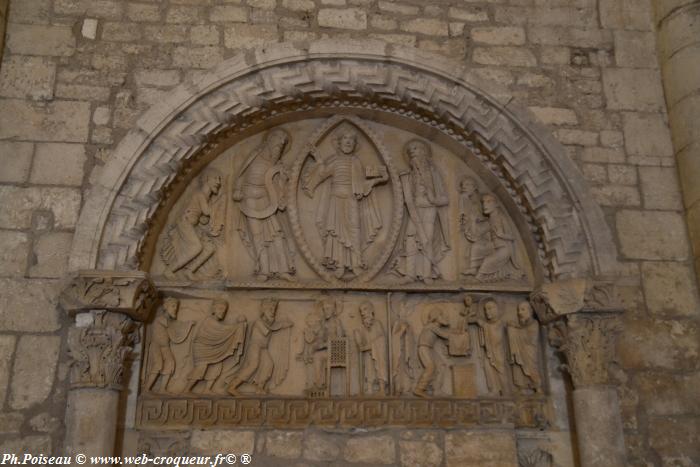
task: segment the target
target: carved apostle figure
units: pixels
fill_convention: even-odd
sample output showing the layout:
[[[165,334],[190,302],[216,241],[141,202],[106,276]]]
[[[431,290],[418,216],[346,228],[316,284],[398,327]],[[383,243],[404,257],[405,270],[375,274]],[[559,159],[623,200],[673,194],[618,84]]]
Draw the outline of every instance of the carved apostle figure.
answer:
[[[240,236],[255,264],[256,279],[264,281],[273,276],[291,281],[295,272],[293,253],[288,241],[289,230],[281,213],[286,209],[285,193],[286,175],[280,159],[289,143],[289,136],[283,129],[273,129],[265,135],[262,143],[249,156],[244,163],[234,186],[233,199],[238,202],[241,213],[238,226]]]
[[[252,326],[241,367],[227,386],[227,390],[231,395],[239,396],[238,387],[245,382],[251,383],[255,386],[257,394],[264,394],[268,392],[267,383],[272,379],[274,386],[280,385],[286,376],[289,364],[289,331],[284,331],[292,327],[294,323],[284,320],[276,321],[278,302],[275,300],[265,299],[261,302],[260,316]],[[274,339],[276,333],[280,339]]]
[[[481,222],[484,218],[482,213],[481,198],[476,180],[470,177],[465,177],[460,181],[459,188],[460,195],[459,218],[460,229],[466,239],[465,262],[468,268],[461,273],[465,275],[476,275],[477,270],[470,265],[477,262],[479,260],[472,260],[472,256],[471,249],[480,247],[477,242],[469,239],[476,231],[477,223]],[[484,257],[475,251],[475,257]]]
[[[533,317],[533,311],[528,301],[519,302],[517,309],[518,325],[507,325],[508,344],[514,385],[522,392],[532,391],[537,393],[541,387],[541,381],[538,361],[539,345],[539,324]]]
[[[392,377],[394,392],[397,396],[409,392],[413,391],[413,382],[418,372],[420,366],[417,353],[415,337],[410,325],[406,319],[406,311],[403,305],[399,313],[399,319],[393,325],[391,339]]]
[[[382,323],[376,319],[373,305],[369,302],[363,302],[359,308],[362,326],[355,330],[354,337],[360,353],[361,367],[361,379],[362,393],[378,393],[386,396],[388,387],[388,369],[386,336]]]
[[[480,319],[472,315],[470,321],[478,325],[479,329],[479,344],[482,350],[482,358],[481,358],[489,393],[496,395],[504,395],[506,384],[504,338],[504,333],[497,302],[492,298],[487,298],[483,304],[485,320]]]
[[[382,226],[379,208],[373,194],[373,188],[377,185],[388,181],[388,173],[385,166],[365,168],[357,154],[358,146],[358,135],[354,128],[342,125],[335,133],[334,141],[336,148],[335,154],[317,162],[303,178],[302,187],[308,197],[312,197],[317,187],[323,183],[323,188],[317,209],[316,222],[322,241],[322,264],[340,280],[347,273],[356,275],[367,267],[364,256],[364,252],[369,244],[374,240]]]
[[[316,302],[316,308],[308,314],[305,320],[306,327],[304,331],[304,345],[300,357],[307,367],[307,388],[312,390],[325,389],[328,384],[327,377],[329,340],[344,336],[345,334],[336,311],[336,302],[328,297]]]
[[[403,232],[401,249],[392,269],[407,281],[419,280],[428,284],[441,277],[439,264],[449,249],[449,229],[447,207],[449,202],[443,177],[432,160],[430,148],[425,142],[415,139],[406,144],[405,151],[411,170],[401,176],[404,199],[408,214],[408,221]]]
[[[168,392],[168,384],[176,369],[176,362],[170,344],[180,344],[186,340],[194,324],[192,321],[183,322],[177,321],[179,303],[177,299],[170,297],[164,299],[161,309],[153,322],[148,351],[148,356],[146,388],[151,391],[160,375],[161,379],[160,391]]]
[[[524,275],[517,258],[515,234],[506,216],[494,195],[485,193],[482,197],[482,211],[485,217],[478,219],[465,233],[467,240],[471,242],[469,267],[464,274],[475,276],[477,280],[487,282],[511,279],[519,279]]]
[[[236,323],[232,325],[222,323],[228,311],[228,303],[223,300],[213,300],[211,307],[210,315],[203,320],[196,329],[191,345],[192,367],[187,377],[189,391],[192,391],[199,381],[204,380],[206,383],[205,388],[207,392],[212,392],[217,379],[221,376],[225,360],[228,365],[235,365],[240,359],[243,353],[246,331],[246,321],[244,317],[239,317]]]
[[[418,338],[418,356],[423,369],[414,389],[414,395],[421,397],[429,397],[428,388],[433,384],[437,369],[437,356],[434,349],[439,338],[440,339],[449,340],[450,333],[449,328],[449,320],[446,312],[439,308],[433,308],[429,310],[426,322]]]
[[[220,173],[213,169],[207,169],[198,179],[199,185],[192,198],[188,201],[184,212],[173,224],[169,225],[160,251],[162,259],[167,266],[166,275],[172,275],[182,270],[188,278],[193,279],[198,276],[208,278],[220,275],[221,271],[217,261],[213,257],[216,250],[216,242],[224,229],[225,205],[221,196],[222,178]]]

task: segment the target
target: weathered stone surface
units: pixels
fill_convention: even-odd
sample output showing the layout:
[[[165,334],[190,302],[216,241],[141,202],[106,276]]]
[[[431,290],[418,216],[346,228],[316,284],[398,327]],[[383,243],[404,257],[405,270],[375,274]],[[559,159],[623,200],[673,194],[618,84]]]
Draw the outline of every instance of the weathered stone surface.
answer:
[[[475,27],[470,30],[470,37],[476,42],[484,43],[494,45],[523,45],[525,42],[525,32],[523,28],[519,27],[490,27]]]
[[[11,99],[1,99],[0,106],[4,109],[0,116],[0,139],[15,138],[25,140],[71,142],[86,142],[88,137],[88,130],[90,114],[90,104],[86,102],[58,101],[45,104],[32,103],[27,101]]]
[[[226,47],[235,49],[252,47],[264,45],[268,43],[277,41],[277,27],[274,25],[255,25],[241,24],[227,27],[224,32],[224,42]]]
[[[691,268],[683,264],[668,262],[650,262],[642,264],[642,275],[647,307],[651,314],[661,317],[684,316],[690,317],[700,315],[700,303],[695,285],[695,279]]]
[[[595,187],[591,189],[594,198],[599,205],[606,206],[634,207],[642,205],[639,191],[636,187],[626,186],[605,185],[607,186]]]
[[[625,68],[604,68],[603,73],[603,84],[608,108],[618,110],[633,110],[649,112],[657,112],[663,109],[664,103],[662,89],[658,71],[641,69]]]
[[[14,54],[58,56],[69,56],[73,54],[75,50],[75,38],[69,26],[59,25],[46,26],[38,25],[10,24],[8,28],[7,47],[10,52]]]
[[[529,49],[525,48],[499,46],[501,47],[477,47],[474,51],[473,58],[476,63],[487,65],[502,65],[526,67],[536,66],[536,59],[533,53]]]
[[[644,156],[644,155],[665,157],[669,157],[673,155],[673,148],[671,143],[669,130],[667,124],[663,119],[661,115],[625,112],[623,115],[623,125],[625,141],[625,146],[629,154]]]
[[[677,171],[675,167],[640,167],[639,171],[642,187],[644,206],[648,209],[656,209],[679,210],[683,208],[682,199],[680,191],[680,185],[677,176]]]
[[[40,209],[52,211],[56,228],[73,228],[77,220],[80,207],[81,196],[79,190],[72,188],[48,187],[36,187],[24,188],[12,186],[0,186],[0,228],[25,229],[31,227],[31,219],[34,211]]]
[[[395,461],[395,442],[390,436],[382,435],[369,437],[367,436],[350,438],[347,442],[344,451],[344,458],[349,462],[356,463],[393,464]]]
[[[651,9],[651,5],[648,3],[641,4],[636,0],[600,0],[599,5],[601,22],[604,28],[619,29],[652,30]]]
[[[615,56],[616,64],[620,67],[647,68],[658,68],[658,66],[655,55],[648,52],[655,50],[655,40],[653,32],[621,31],[615,31]]]
[[[180,74],[179,70],[166,70],[151,69],[147,70],[141,70],[135,73],[135,79],[138,86],[152,86],[169,87],[177,85],[180,81]]]
[[[700,384],[700,373],[697,372],[685,375],[675,375],[671,377],[667,372],[641,372],[633,378],[632,385],[639,396],[639,402],[649,414],[662,416],[691,414],[700,415],[700,400],[697,396],[697,389]]]
[[[56,366],[58,361],[61,340],[61,336],[43,336],[25,335],[20,338],[17,347],[11,383],[11,389],[10,406],[15,410],[29,408],[44,401],[50,394],[54,383]]]
[[[53,96],[53,88],[56,75],[56,66],[50,59],[41,57],[29,57],[9,56],[4,60],[0,69],[0,96],[6,97],[23,98],[38,100],[50,100]]]
[[[24,417],[22,412],[8,412],[6,413],[0,413],[0,434],[4,434],[19,433],[22,425],[24,421]]]
[[[98,20],[93,18],[85,18],[83,22],[81,29],[81,33],[83,37],[94,40],[97,36]]]
[[[300,458],[302,451],[302,447],[303,433],[298,431],[294,432],[284,431],[273,431],[266,434],[266,452],[269,456],[288,459]]]
[[[4,405],[5,400],[7,395],[10,376],[11,365],[14,354],[16,339],[16,337],[12,335],[0,335],[0,405]]]
[[[253,454],[255,445],[255,433],[251,431],[228,431],[206,430],[193,430],[190,442],[191,447],[200,452],[207,454],[212,454],[226,452],[236,453],[238,455],[245,453]]]
[[[626,210],[617,213],[616,222],[621,248],[621,253],[628,258],[657,260],[664,259],[673,259],[682,260],[688,258],[688,246],[686,230],[682,216],[673,212],[651,211],[636,211]]]
[[[29,243],[29,239],[26,233],[14,231],[0,230],[0,244],[3,248],[0,248],[0,276],[19,276],[23,275],[27,267],[27,263]]]
[[[442,465],[443,455],[442,449],[436,444],[432,442],[418,441],[399,441],[399,448],[401,465],[407,467],[421,466],[428,467],[437,467]]]
[[[173,61],[175,66],[190,68],[210,68],[223,61],[223,51],[221,47],[215,46],[193,47],[192,48],[184,47],[177,47],[174,52]]]
[[[649,425],[650,429],[649,439],[651,446],[662,459],[664,466],[694,466],[700,459],[700,444],[698,440],[700,436],[700,417],[678,417],[674,418],[658,417],[651,417]]]
[[[42,413],[33,417],[29,420],[29,424],[34,431],[43,432],[53,432],[57,430],[62,424],[60,420],[52,416],[48,413]]]
[[[69,257],[73,237],[73,233],[63,232],[50,232],[42,235],[36,239],[34,245],[32,263],[29,268],[29,277],[52,278],[60,278],[64,276],[67,269],[68,255]]]
[[[638,181],[637,172],[637,168],[619,164],[609,164],[607,170],[608,176],[611,183],[625,185],[636,185]]]
[[[489,17],[488,12],[485,8],[476,6],[469,8],[464,8],[450,7],[448,11],[448,16],[453,19],[471,22],[479,22],[488,21]],[[505,34],[509,34],[508,33],[504,31]]]
[[[405,15],[416,15],[420,11],[418,7],[411,5],[403,3],[398,3],[390,1],[379,1],[378,4],[379,9],[383,11]]]
[[[613,466],[622,466],[626,463],[625,447],[619,400],[616,388],[608,385],[593,385],[576,388],[573,393],[573,403],[576,416],[576,435],[580,449],[581,465],[596,466],[602,463]]]
[[[333,9],[325,8],[319,10],[317,18],[319,26],[324,27],[357,30],[362,30],[367,28],[367,17],[366,12],[361,9],[357,8]]]
[[[312,433],[305,437],[304,442],[304,458],[313,461],[331,461],[336,459],[340,453],[340,449],[338,441],[333,436],[319,433]]]
[[[51,184],[75,186],[81,186],[83,179],[84,166],[86,162],[85,146],[79,144],[46,143],[42,143],[36,145],[36,152],[30,178],[30,182],[37,184]]]
[[[0,141],[0,165],[3,169],[0,173],[0,182],[22,183],[28,180],[31,164],[34,146],[30,143],[17,143]]]
[[[447,467],[478,467],[488,465],[492,467],[514,467],[518,465],[517,458],[515,437],[512,432],[502,431],[456,431],[447,433],[445,437],[445,458]]]
[[[7,453],[15,453],[21,458],[23,454],[29,454],[36,455],[43,454],[47,455],[52,452],[51,449],[51,438],[48,436],[22,436],[24,437],[9,438],[9,437],[0,443],[0,452]]]
[[[295,11],[311,11],[315,9],[316,5],[312,0],[282,0],[282,6],[287,9]]]
[[[530,27],[528,30],[528,37],[530,41],[535,44],[553,46],[582,47],[589,47],[602,48],[612,45],[612,36],[609,31],[597,29],[582,29],[574,27]],[[553,50],[552,52],[562,53],[562,50]],[[555,60],[555,63],[561,63],[561,60]]]
[[[9,279],[0,279],[0,288],[3,292],[0,296],[0,331],[37,332],[49,332],[58,330],[60,326],[56,298],[61,288],[57,281],[43,280]]]
[[[210,20],[214,22],[237,22],[244,23],[247,19],[247,11],[244,7],[229,5],[219,6],[213,8],[210,13]]]
[[[677,371],[690,370],[696,371],[700,369],[700,328],[695,321],[651,320],[630,317],[625,320],[624,326],[625,332],[619,336],[619,353],[622,366],[629,369],[660,369]]]
[[[35,24],[48,24],[49,20],[49,16],[51,8],[51,4],[50,0],[24,0],[17,2],[13,2],[12,7],[9,12],[9,17],[8,21],[12,23]]]
[[[578,120],[575,112],[569,109],[564,108],[542,107],[528,107],[534,113],[537,118],[545,124],[552,125],[577,125]]]

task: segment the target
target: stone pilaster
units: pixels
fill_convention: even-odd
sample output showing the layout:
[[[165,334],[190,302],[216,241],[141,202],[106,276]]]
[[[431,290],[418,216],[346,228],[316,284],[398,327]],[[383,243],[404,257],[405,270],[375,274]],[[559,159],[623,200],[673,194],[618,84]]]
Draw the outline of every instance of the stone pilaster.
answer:
[[[65,311],[76,317],[76,325],[69,330],[68,347],[71,360],[70,390],[66,412],[66,454],[74,456],[79,453],[89,456],[106,456],[114,453],[120,394],[123,387],[123,377],[125,362],[138,336],[139,322],[147,319],[157,299],[157,293],[147,276],[142,273],[119,273],[108,271],[81,271],[72,280],[61,296],[61,305]]]
[[[573,397],[575,423],[582,467],[622,467],[626,465],[626,457],[619,401],[616,389],[610,379],[609,368],[615,360],[616,335],[621,331],[620,317],[622,310],[615,304],[612,283],[573,280],[554,284],[548,284],[532,295],[532,303],[542,323],[547,325],[550,344],[563,354],[566,363],[564,367],[571,377],[574,386]]]
[[[697,67],[700,59],[700,0],[679,0],[672,2],[664,0],[654,0],[657,43],[674,150],[676,157],[686,211],[686,215],[695,261],[696,271],[700,271],[700,185],[697,181],[700,176],[700,74]]]

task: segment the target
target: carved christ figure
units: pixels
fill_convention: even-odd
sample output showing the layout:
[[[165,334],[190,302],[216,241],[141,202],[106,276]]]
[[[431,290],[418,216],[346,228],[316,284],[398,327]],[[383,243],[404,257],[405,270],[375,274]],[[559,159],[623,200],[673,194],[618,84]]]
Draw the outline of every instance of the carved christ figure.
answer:
[[[334,139],[336,150],[334,154],[318,162],[303,178],[302,187],[308,197],[312,197],[317,187],[323,183],[323,188],[317,209],[316,222],[322,240],[323,248],[321,253],[323,266],[332,271],[339,280],[346,272],[356,275],[367,267],[364,256],[364,252],[368,244],[372,242],[382,227],[380,212],[373,194],[374,186],[388,181],[388,173],[383,166],[377,170],[367,171],[357,154],[358,138],[356,130],[348,126],[344,126],[337,130]]]
[[[439,339],[449,339],[449,320],[447,315],[444,310],[437,308],[432,308],[428,313],[427,321],[418,338],[418,356],[423,369],[414,389],[414,395],[421,397],[428,397],[428,388],[433,382],[437,369],[436,357],[434,347]]]
[[[264,281],[271,277],[277,277],[291,281],[295,272],[293,253],[287,240],[289,235],[281,213],[286,209],[285,188],[286,179],[283,166],[279,161],[289,142],[289,136],[283,129],[273,129],[266,134],[261,145],[252,152],[244,163],[234,186],[233,200],[238,202],[241,213],[237,229],[244,244],[255,263],[255,274],[258,279]]]
[[[199,185],[196,191],[187,204],[184,212],[177,221],[169,226],[160,251],[162,259],[167,266],[166,274],[173,275],[183,269],[187,277],[193,279],[198,272],[207,277],[217,276],[221,273],[218,264],[207,268],[202,268],[212,257],[216,251],[215,239],[219,237],[223,231],[225,211],[225,205],[221,197],[222,178],[220,173],[213,169],[207,169],[198,179]]]
[[[516,237],[505,214],[499,205],[495,196],[488,193],[482,196],[482,211],[485,217],[476,219],[474,223],[464,232],[467,239],[471,243],[469,267],[464,274],[476,276],[478,280],[486,282],[510,279],[519,279],[524,275],[518,260],[515,245]]]
[[[183,322],[177,321],[179,303],[177,299],[168,296],[163,302],[160,312],[153,322],[151,336],[149,344],[146,387],[148,390],[152,390],[160,375],[161,379],[160,391],[168,392],[168,384],[176,369],[176,362],[170,344],[180,344],[186,340],[194,324],[192,321]]]
[[[206,391],[212,392],[217,379],[221,376],[225,361],[229,359],[233,360],[230,364],[235,365],[240,359],[243,352],[246,332],[246,322],[244,317],[239,317],[236,324],[230,325],[222,323],[228,311],[228,302],[221,300],[214,300],[212,304],[210,314],[197,327],[191,344],[192,368],[187,376],[188,384],[188,390],[192,391],[199,381],[206,380]]]
[[[432,160],[429,146],[421,140],[413,140],[407,143],[405,150],[411,170],[401,176],[404,199],[408,213],[408,222],[403,233],[402,247],[393,266],[393,270],[408,281],[423,280],[427,285],[442,276],[438,265],[449,249],[449,229],[447,207],[449,201],[442,176]]]
[[[256,394],[265,394],[269,391],[265,385],[272,379],[275,386],[281,384],[287,373],[289,361],[289,333],[282,330],[292,328],[293,323],[286,321],[276,322],[278,301],[266,299],[262,301],[259,319],[253,324],[245,351],[242,366],[229,383],[227,389],[231,395],[239,396],[238,387],[245,382],[249,382],[256,386]],[[275,341],[272,337],[282,331],[281,339]]]
[[[386,335],[381,322],[376,319],[373,305],[369,302],[364,302],[359,306],[362,326],[355,330],[355,341],[358,347],[362,361],[362,371],[361,378],[362,392],[375,393],[386,395],[388,387],[388,369]]]
[[[538,392],[541,387],[541,381],[538,361],[539,343],[539,323],[533,319],[533,312],[529,303],[525,301],[518,304],[517,310],[518,324],[507,326],[508,345],[514,385],[521,391],[529,391]]]

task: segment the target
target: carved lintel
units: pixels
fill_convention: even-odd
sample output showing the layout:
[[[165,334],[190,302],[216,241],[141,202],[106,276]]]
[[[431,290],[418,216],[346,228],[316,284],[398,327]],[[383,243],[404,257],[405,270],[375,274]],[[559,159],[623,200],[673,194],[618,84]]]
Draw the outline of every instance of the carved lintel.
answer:
[[[73,388],[91,387],[102,388],[121,389],[125,362],[138,338],[138,330],[139,324],[124,314],[102,311],[98,311],[94,313],[93,323],[85,327],[74,327],[69,330],[68,341],[69,354],[71,358],[71,370],[70,381]]]
[[[101,310],[125,314],[137,321],[143,321],[147,320],[157,300],[157,292],[147,274],[139,271],[129,272],[92,270],[80,270],[60,296],[61,307],[72,316],[80,312],[95,310]]]

